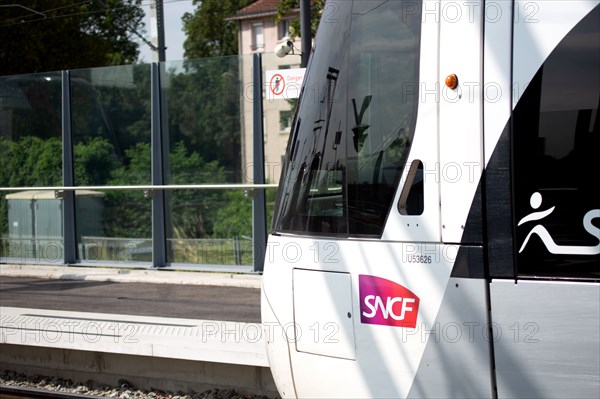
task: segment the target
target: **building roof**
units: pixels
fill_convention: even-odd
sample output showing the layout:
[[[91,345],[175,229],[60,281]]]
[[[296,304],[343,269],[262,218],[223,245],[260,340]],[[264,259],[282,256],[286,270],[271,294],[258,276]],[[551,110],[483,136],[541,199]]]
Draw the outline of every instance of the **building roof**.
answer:
[[[227,18],[229,20],[237,20],[250,19],[259,17],[275,15],[277,13],[278,5],[278,0],[258,0],[239,10],[233,17]]]

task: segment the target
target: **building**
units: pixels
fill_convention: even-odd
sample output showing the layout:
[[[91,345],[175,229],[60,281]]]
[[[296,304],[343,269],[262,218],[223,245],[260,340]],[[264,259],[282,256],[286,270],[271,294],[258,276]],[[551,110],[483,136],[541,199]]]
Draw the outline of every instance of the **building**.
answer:
[[[289,40],[290,21],[299,17],[299,9],[295,11],[280,21],[276,20],[278,0],[258,0],[241,9],[230,20],[239,22],[238,42],[240,55],[247,56],[256,53],[262,53],[263,71],[299,68],[301,63],[301,43],[297,37],[293,42],[294,51],[286,56],[281,58],[275,55],[274,49],[279,44]],[[266,94],[268,82],[263,85],[264,129],[265,173],[267,182],[278,183],[282,166],[282,162],[289,136],[293,115],[291,104],[284,99],[269,100]],[[244,95],[242,107],[243,117],[243,160],[248,179],[252,178],[251,168],[252,160],[252,139],[252,100],[249,96],[250,91],[244,90]],[[242,67],[243,75],[243,82],[252,82],[251,67]],[[243,62],[252,63],[251,57],[244,57]]]

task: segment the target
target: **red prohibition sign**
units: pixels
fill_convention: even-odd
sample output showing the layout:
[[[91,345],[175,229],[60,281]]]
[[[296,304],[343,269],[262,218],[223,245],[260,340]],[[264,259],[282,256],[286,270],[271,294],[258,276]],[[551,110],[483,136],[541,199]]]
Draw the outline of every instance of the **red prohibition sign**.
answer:
[[[282,94],[285,87],[285,83],[282,75],[280,74],[275,74],[271,79],[270,84],[270,88],[271,92],[275,95],[280,95]]]

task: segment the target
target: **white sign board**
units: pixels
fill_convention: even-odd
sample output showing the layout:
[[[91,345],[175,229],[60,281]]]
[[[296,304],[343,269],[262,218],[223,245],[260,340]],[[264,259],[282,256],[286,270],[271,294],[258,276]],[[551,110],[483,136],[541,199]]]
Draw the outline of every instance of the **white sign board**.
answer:
[[[267,100],[284,99],[289,99],[298,98],[300,93],[305,72],[305,68],[297,68],[295,69],[285,69],[266,71],[265,85],[267,86]]]

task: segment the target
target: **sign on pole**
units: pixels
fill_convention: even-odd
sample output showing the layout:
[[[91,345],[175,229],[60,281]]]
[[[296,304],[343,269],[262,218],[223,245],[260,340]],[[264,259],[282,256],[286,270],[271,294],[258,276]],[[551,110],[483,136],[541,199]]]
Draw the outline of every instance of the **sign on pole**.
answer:
[[[266,76],[265,83],[267,86],[267,99],[271,101],[277,99],[289,99],[298,98],[300,93],[305,72],[305,68],[298,68],[294,69],[285,69],[266,71]]]

